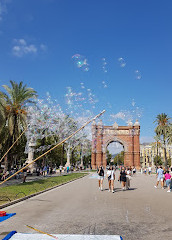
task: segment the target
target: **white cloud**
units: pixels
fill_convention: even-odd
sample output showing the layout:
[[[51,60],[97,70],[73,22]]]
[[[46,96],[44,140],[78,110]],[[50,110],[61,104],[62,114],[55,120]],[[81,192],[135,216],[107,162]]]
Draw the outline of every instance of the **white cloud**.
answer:
[[[121,112],[119,112],[116,114],[109,115],[114,119],[120,119],[125,120],[125,116],[126,118],[125,113]]]
[[[14,56],[19,57],[23,57],[25,55],[30,54],[35,55],[38,51],[38,47],[36,45],[32,44],[28,44],[26,40],[24,39],[14,39],[14,46],[12,48],[12,52]],[[40,44],[40,48],[43,52],[44,51],[47,49],[46,45],[42,44]]]

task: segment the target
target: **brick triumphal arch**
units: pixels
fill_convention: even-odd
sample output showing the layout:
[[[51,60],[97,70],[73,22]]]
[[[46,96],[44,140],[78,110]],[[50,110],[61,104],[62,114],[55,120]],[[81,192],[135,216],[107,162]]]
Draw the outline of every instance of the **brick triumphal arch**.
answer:
[[[140,135],[140,125],[138,121],[136,120],[135,124],[133,125],[131,121],[128,126],[120,126],[116,123],[115,122],[113,126],[104,126],[101,120],[96,125],[96,121],[92,123],[92,149],[91,164],[93,169],[97,169],[97,166],[103,165],[105,168],[107,164],[106,157],[106,150],[108,145],[112,142],[118,142],[122,144],[124,148],[124,166],[135,166],[136,168],[140,168],[140,139],[139,141]]]

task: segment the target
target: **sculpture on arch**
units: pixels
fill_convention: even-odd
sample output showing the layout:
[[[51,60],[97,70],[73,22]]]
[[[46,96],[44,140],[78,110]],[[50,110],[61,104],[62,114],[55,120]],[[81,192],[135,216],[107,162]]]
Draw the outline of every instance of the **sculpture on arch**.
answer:
[[[104,126],[102,122],[102,120],[100,120],[97,125],[95,121],[92,124],[92,149],[91,164],[93,169],[97,169],[97,166],[103,165],[105,169],[107,164],[106,157],[106,150],[108,145],[112,142],[117,142],[121,143],[124,147],[124,166],[135,166],[138,170],[140,167],[140,125],[137,119],[133,126],[133,122],[129,122],[128,126],[120,126],[116,123],[115,122],[113,126]]]

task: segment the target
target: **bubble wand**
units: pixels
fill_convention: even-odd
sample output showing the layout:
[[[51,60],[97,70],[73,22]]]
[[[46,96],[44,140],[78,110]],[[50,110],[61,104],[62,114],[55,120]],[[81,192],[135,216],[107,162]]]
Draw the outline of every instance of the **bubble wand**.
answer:
[[[16,175],[24,169],[28,167],[30,165],[37,161],[37,160],[41,158],[51,151],[55,149],[57,147],[62,144],[73,136],[80,131],[86,126],[97,118],[101,116],[103,113],[104,115],[105,110],[103,110],[103,111],[90,120],[88,121],[81,127],[69,136],[53,147],[38,157],[28,164],[22,168],[6,179],[4,181],[0,183],[0,185],[4,183]]]
[[[38,232],[49,236],[55,239],[59,239],[57,237],[50,234],[46,233],[42,231],[32,227],[28,225],[25,226],[29,228],[30,228]]]

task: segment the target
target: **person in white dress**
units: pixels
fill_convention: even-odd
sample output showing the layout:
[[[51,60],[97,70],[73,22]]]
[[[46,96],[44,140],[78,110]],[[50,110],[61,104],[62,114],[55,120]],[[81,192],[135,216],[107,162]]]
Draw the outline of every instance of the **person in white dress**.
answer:
[[[127,168],[126,173],[127,173],[126,178],[126,189],[129,189],[130,187],[131,173],[131,172],[130,168]]]
[[[114,184],[115,176],[113,168],[113,166],[110,166],[109,170],[107,171],[107,175],[109,186],[109,193],[111,190],[113,194],[114,192]]]

